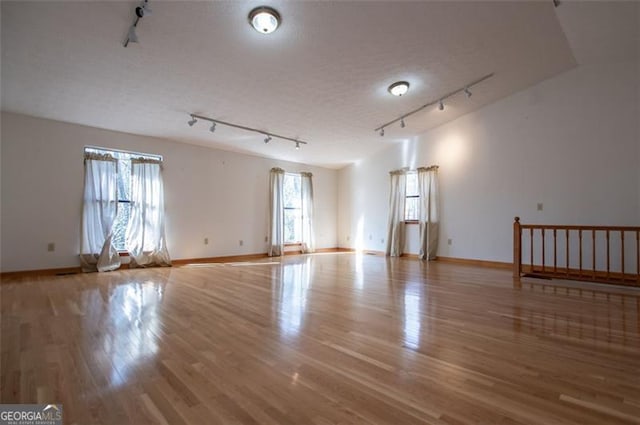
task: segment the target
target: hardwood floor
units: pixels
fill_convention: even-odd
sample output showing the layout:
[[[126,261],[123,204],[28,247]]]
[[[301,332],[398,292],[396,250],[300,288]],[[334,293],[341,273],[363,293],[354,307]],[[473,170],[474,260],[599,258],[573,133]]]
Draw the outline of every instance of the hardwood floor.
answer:
[[[472,424],[597,424],[640,423],[640,290],[578,283],[527,279],[515,286],[510,271],[344,253],[289,257],[244,264],[217,264],[4,281],[0,286],[2,314],[1,401],[5,403],[62,402],[66,424]]]

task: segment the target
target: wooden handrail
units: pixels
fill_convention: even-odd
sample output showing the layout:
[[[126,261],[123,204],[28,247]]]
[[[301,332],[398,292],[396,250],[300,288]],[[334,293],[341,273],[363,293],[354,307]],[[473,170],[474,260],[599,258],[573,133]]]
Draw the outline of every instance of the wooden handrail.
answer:
[[[581,225],[549,225],[527,224],[520,224],[522,229],[530,229],[561,230],[586,230],[607,231],[605,230],[614,231],[629,231],[631,232],[640,231],[640,227],[634,226],[603,226]],[[515,218],[519,220],[519,216]]]
[[[515,217],[513,225],[513,275],[516,280],[525,275],[561,278],[575,280],[583,280],[636,286],[640,286],[640,226],[610,226],[574,225],[521,224],[519,217]],[[523,264],[523,237],[529,237],[529,245],[530,255],[529,264]],[[539,234],[540,250],[540,263],[534,264],[534,238]],[[571,243],[576,246],[579,257],[572,262],[569,254],[576,251],[570,250]],[[634,240],[625,238],[625,233],[635,234],[635,243],[624,243]],[[547,261],[547,248],[554,251],[548,253],[553,262],[553,268]],[[591,244],[590,248],[591,272],[588,268],[589,254],[589,241]],[[636,249],[636,255],[629,257],[625,255]],[[619,243],[619,250],[611,248],[613,244]],[[583,239],[583,232],[591,232],[591,238],[587,234]],[[586,254],[587,264],[582,263]],[[632,270],[635,256],[635,272]],[[588,244],[584,250],[583,242]],[[564,253],[564,265],[561,259]],[[565,237],[557,237],[563,233]],[[600,232],[601,237],[595,237]],[[564,240],[565,247],[561,247]],[[549,240],[552,235],[553,241]]]

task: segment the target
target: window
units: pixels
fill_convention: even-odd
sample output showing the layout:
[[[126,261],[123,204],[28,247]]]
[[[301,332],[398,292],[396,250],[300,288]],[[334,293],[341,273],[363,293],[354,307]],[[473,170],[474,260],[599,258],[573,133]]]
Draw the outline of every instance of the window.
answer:
[[[417,221],[419,218],[419,200],[418,179],[417,172],[413,171],[406,174],[406,191],[405,214],[405,221]]]
[[[117,196],[118,202],[117,215],[114,224],[114,229],[113,244],[118,251],[126,251],[126,239],[125,234],[131,215],[131,159],[136,158],[163,159],[157,155],[136,153],[110,150],[92,147],[85,147],[85,152],[103,154],[107,154],[117,159]]]
[[[302,240],[302,187],[301,174],[285,173],[283,184],[284,210],[284,243],[288,244],[295,243],[300,243]]]

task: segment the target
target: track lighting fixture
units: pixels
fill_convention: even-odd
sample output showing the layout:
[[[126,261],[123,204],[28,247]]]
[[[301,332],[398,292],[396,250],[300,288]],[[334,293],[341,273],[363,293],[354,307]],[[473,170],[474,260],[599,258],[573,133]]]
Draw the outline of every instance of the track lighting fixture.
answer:
[[[274,32],[280,24],[281,20],[280,14],[273,8],[265,6],[261,6],[253,9],[249,14],[248,18],[250,23],[255,30],[263,34],[268,34]]]
[[[213,132],[218,124],[236,128],[247,131],[258,133],[265,136],[264,143],[266,144],[270,142],[273,138],[277,138],[290,141],[296,144],[296,149],[300,149],[300,144],[308,144],[307,142],[294,138],[283,136],[273,133],[267,133],[263,130],[223,121],[196,114],[190,114],[191,119],[187,122],[190,127],[194,126],[198,120],[208,121],[212,123],[209,131]]]
[[[437,105],[439,111],[444,111],[444,101],[463,92],[469,99],[472,95],[471,88],[476,85],[477,85],[494,76],[494,73],[490,73],[459,88],[425,104],[407,113],[406,113],[395,119],[385,123],[373,130],[376,131],[380,131],[380,136],[384,136],[384,129],[389,126],[398,122],[400,122],[400,127],[405,129],[405,118],[406,118],[422,110],[431,106]],[[391,92],[391,87],[398,83],[395,83],[388,88],[389,92]],[[408,82],[407,87],[408,89]]]
[[[148,0],[143,0],[140,6],[135,8],[135,17],[134,21],[132,25],[128,31],[127,37],[124,43],[124,48],[128,47],[129,43],[138,43],[138,37],[135,30],[141,18],[151,15],[152,12],[148,4]]]

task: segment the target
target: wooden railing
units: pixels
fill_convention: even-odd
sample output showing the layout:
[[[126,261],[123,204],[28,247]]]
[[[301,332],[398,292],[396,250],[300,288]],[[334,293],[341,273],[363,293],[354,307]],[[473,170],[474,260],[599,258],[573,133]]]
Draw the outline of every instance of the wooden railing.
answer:
[[[518,279],[522,276],[557,278],[608,283],[631,286],[640,286],[640,227],[630,226],[598,226],[521,224],[519,217],[515,217],[513,228],[513,276]]]

